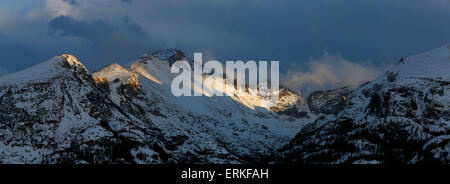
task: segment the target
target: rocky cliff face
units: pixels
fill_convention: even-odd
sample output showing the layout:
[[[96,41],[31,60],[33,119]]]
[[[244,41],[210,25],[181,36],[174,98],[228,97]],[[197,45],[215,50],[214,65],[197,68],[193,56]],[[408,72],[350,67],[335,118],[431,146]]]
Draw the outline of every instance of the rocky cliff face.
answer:
[[[352,87],[344,87],[339,89],[324,91],[317,91],[312,93],[308,98],[308,104],[309,108],[313,113],[318,114],[334,114],[344,109],[346,101],[348,100],[348,95],[356,88]]]

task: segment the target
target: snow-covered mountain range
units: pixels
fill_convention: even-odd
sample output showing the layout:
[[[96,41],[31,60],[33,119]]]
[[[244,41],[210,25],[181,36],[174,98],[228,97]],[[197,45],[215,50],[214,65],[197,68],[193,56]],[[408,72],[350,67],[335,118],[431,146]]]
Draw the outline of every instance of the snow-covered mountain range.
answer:
[[[450,44],[430,52],[408,58],[386,74],[360,87],[347,87],[329,91],[315,92],[306,99],[286,88],[280,89],[280,101],[275,107],[267,107],[263,102],[266,98],[259,96],[236,96],[235,86],[225,86],[233,93],[226,96],[211,96],[205,92],[201,97],[176,97],[171,94],[170,84],[175,75],[170,73],[170,67],[175,61],[184,60],[192,62],[183,52],[173,49],[155,51],[125,66],[113,64],[91,74],[75,56],[63,55],[16,73],[0,77],[0,163],[258,163],[295,161],[305,163],[380,163],[391,162],[416,163],[430,160],[448,164],[449,140],[449,103],[448,86],[449,82]]]
[[[195,97],[174,97],[169,88],[174,75],[170,71],[170,66],[176,60],[188,60],[181,51],[169,49],[158,51],[124,67],[117,64],[113,64],[97,72],[90,73],[78,59],[71,55],[63,55],[25,70],[0,78],[0,162],[5,163],[236,163],[259,162],[278,148],[289,142],[304,124],[311,121],[307,118],[297,119],[274,112],[261,105],[262,97],[245,96],[241,97],[232,96],[214,97],[209,96]],[[294,105],[300,96],[294,96],[279,103],[279,112],[289,105]]]

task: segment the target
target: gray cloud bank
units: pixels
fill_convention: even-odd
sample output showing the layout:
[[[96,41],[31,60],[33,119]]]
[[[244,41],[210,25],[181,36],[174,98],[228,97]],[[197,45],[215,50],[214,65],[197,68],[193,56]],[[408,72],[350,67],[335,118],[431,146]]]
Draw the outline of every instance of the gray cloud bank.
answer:
[[[371,78],[382,70],[385,64],[396,62],[401,57],[425,51],[450,42],[450,13],[450,0],[341,0],[307,0],[303,1],[281,0],[250,0],[246,1],[236,0],[163,0],[159,1],[135,0],[37,0],[33,1],[0,1],[0,63],[11,71],[16,71],[64,53],[75,54],[92,71],[113,62],[126,64],[149,49],[166,48],[176,48],[184,50],[186,54],[192,56],[194,51],[201,51],[210,59],[216,59],[220,61],[233,60],[279,60],[281,71],[287,75],[285,85],[298,86],[310,86],[305,88],[323,88],[340,85],[352,85]],[[343,57],[327,54],[323,55],[324,50],[330,53],[342,53]],[[348,76],[349,67],[354,69],[355,77]],[[316,58],[315,62],[311,61],[311,57]]]

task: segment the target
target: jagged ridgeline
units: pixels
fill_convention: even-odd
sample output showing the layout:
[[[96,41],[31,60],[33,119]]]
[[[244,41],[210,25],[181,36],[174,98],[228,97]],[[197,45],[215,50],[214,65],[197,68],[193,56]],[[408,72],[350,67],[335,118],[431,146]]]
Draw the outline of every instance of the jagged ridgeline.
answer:
[[[276,150],[291,140],[304,124],[311,121],[312,114],[307,118],[295,118],[281,113],[286,109],[299,105],[300,96],[292,92],[278,104],[276,113],[261,104],[263,97],[249,95],[240,97],[233,95],[221,97],[175,97],[171,94],[170,84],[175,74],[170,74],[170,66],[177,60],[188,60],[181,51],[169,49],[154,52],[124,67],[114,64],[91,74],[78,59],[70,55],[63,55],[25,70],[0,78],[0,163],[247,163],[262,162]]]
[[[311,163],[421,163],[426,162],[449,163],[449,82],[450,44],[427,53],[409,57],[384,75],[360,87],[346,87],[335,90],[316,92],[305,98],[287,88],[280,88],[280,101],[275,107],[268,107],[261,103],[266,97],[246,95],[237,97],[234,85],[225,87],[233,92],[227,96],[173,97],[170,86],[175,74],[171,74],[170,67],[175,61],[184,60],[192,63],[181,50],[171,49],[155,51],[126,66],[113,64],[91,74],[76,57],[69,55],[63,55],[21,71],[0,78],[0,163],[220,163],[284,163],[288,162]]]

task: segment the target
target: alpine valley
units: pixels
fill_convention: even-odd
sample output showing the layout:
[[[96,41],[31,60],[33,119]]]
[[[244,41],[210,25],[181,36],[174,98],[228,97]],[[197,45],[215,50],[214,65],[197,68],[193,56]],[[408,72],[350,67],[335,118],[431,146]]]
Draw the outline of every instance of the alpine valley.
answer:
[[[158,50],[124,66],[112,64],[92,74],[75,56],[65,54],[19,72],[0,77],[0,163],[59,164],[63,163],[86,164],[111,164],[115,163],[134,164],[198,164],[213,163],[217,164],[264,163],[334,163],[433,163],[448,164],[450,160],[450,44],[422,54],[407,57],[383,75],[360,86],[348,87],[327,91],[317,91],[304,98],[288,88],[280,88],[280,100],[275,107],[264,106],[265,97],[246,95],[237,97],[234,85],[226,85],[226,91],[233,93],[226,96],[212,96],[204,92],[204,96],[192,97],[174,97],[171,92],[171,81],[176,75],[169,72],[173,63],[180,60],[192,62],[183,52],[175,49]]]

